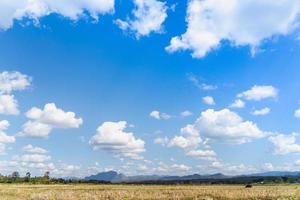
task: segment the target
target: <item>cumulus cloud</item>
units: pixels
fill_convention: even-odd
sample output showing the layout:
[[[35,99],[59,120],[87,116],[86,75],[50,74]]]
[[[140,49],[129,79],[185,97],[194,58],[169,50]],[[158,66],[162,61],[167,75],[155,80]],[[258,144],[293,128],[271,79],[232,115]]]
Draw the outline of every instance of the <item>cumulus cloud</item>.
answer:
[[[293,133],[294,134],[286,135],[281,134],[274,136],[270,137],[269,140],[274,146],[274,154],[280,155],[284,155],[292,153],[300,153],[300,145],[296,143],[296,138],[297,134]]]
[[[237,99],[228,107],[233,108],[244,108],[245,106],[245,102],[239,99]]]
[[[170,141],[168,145],[172,147],[173,146],[179,147],[185,149],[193,149],[198,147],[198,146],[202,141],[201,137],[200,139],[200,134],[198,130],[192,125],[191,126],[190,124],[185,127],[181,129],[181,131],[182,135],[176,136],[171,140]]]
[[[185,127],[181,129],[181,135],[177,135],[170,140],[166,141],[168,147],[176,147],[184,149],[185,153],[185,155],[191,157],[199,159],[208,160],[215,160],[216,154],[213,150],[202,150],[198,148],[201,146],[207,148],[206,141],[203,141],[201,137],[200,138],[200,133],[198,129],[193,125],[190,124]]]
[[[28,121],[22,127],[22,131],[18,134],[24,136],[45,138],[48,137],[48,136],[52,129],[52,127],[46,124],[38,122]]]
[[[132,173],[132,175],[136,175],[137,172],[136,171],[141,172],[144,174],[150,175],[154,174],[163,175],[186,175],[186,174],[191,172],[193,169],[192,167],[185,164],[174,163],[170,165],[168,165],[165,163],[161,161],[157,161],[159,162],[152,163],[151,165],[146,165],[142,164],[137,165],[137,169],[133,169],[136,170],[128,173]],[[130,163],[125,164],[122,168],[128,172],[131,168],[132,169],[135,167],[134,164]]]
[[[114,154],[118,156],[127,157],[134,159],[138,159],[142,157],[139,155],[145,151],[144,147],[145,143],[142,139],[136,139],[133,133],[129,132],[124,132],[127,126],[127,122],[123,121],[117,122],[105,122],[100,126],[98,127],[97,132],[91,139],[89,143],[93,146],[94,149],[101,149],[110,153]]]
[[[52,130],[52,129],[57,128],[63,129],[74,128],[79,128],[81,124],[82,126],[83,120],[80,118],[76,118],[76,114],[73,112],[66,112],[61,109],[56,107],[55,103],[50,103],[45,105],[43,110],[38,108],[34,107],[27,112],[26,115],[30,120],[23,125],[23,130],[19,134],[24,136],[39,137],[47,137]]]
[[[45,163],[33,162],[25,163],[27,162],[22,162],[21,164],[23,168],[30,168],[34,169],[34,173],[37,169],[38,170],[42,173],[46,172],[44,171],[49,171],[54,172],[56,169],[54,164],[52,163]]]
[[[164,119],[162,120],[167,120],[171,118],[172,118],[172,116],[168,114],[164,113],[162,113],[159,111],[155,111],[157,110],[153,111],[148,115],[151,117],[158,120]]]
[[[15,156],[14,155],[13,160],[21,162],[32,163],[42,163],[50,160],[51,158],[51,156],[39,154],[24,154],[26,155],[19,156]]]
[[[234,175],[249,174],[261,172],[261,170],[262,166],[257,166],[241,164],[236,164],[224,163],[221,161],[219,161],[217,160],[208,165],[202,165],[198,166],[199,169],[208,173],[222,173],[232,175]]]
[[[15,142],[15,138],[14,136],[10,136],[5,133],[5,132],[8,128],[10,125],[8,121],[7,120],[4,120],[0,121],[0,154],[5,154],[6,146],[6,144],[10,143],[14,143]]]
[[[2,93],[9,94],[14,91],[19,91],[27,89],[31,84],[32,78],[19,72],[13,72],[5,71],[1,73],[0,74],[0,92]],[[0,3],[0,17],[1,15],[1,1]],[[1,24],[0,26],[1,28]]]
[[[134,32],[137,38],[138,38],[142,36],[148,36],[150,33],[155,32],[157,33],[162,32],[162,26],[167,17],[167,9],[168,9],[165,2],[157,0],[133,0],[135,5],[135,9],[132,12],[133,17],[128,19],[124,21],[124,20],[119,19],[115,22],[119,27],[120,29],[124,30],[128,30]]]
[[[251,114],[253,115],[260,116],[269,114],[271,111],[271,109],[267,107],[266,107],[264,108],[263,108],[259,110],[254,110]]]
[[[182,112],[179,114],[183,117],[188,117],[194,114],[190,111],[187,110]]]
[[[228,109],[224,109],[219,111],[216,111],[212,109],[209,109],[203,112],[202,112],[200,117],[195,121],[194,127],[201,132],[202,136],[209,139],[217,142],[233,144],[241,144],[249,142],[254,139],[260,138],[265,136],[265,133],[257,127],[256,123],[249,121],[244,121],[237,113],[233,112]]]
[[[55,103],[50,103],[45,105],[43,110],[42,110],[38,108],[34,107],[27,112],[26,115],[29,119],[35,120],[41,123],[47,124],[53,127],[58,128],[79,128],[79,127],[82,123],[82,119],[80,118],[76,118],[76,116],[74,112],[66,112],[61,109],[56,107]]]
[[[0,155],[1,155],[5,154],[6,146],[5,144],[0,143]]]
[[[80,17],[84,16],[87,12],[94,20],[98,20],[99,15],[109,13],[114,11],[114,0],[78,0],[74,1],[64,0],[12,0],[8,1],[0,1],[0,29],[7,29],[12,27],[14,20],[21,20],[25,18],[33,20],[36,24],[39,20],[39,18],[55,13],[68,18],[72,20],[76,20]]]
[[[67,164],[62,162],[58,162],[55,164],[52,162],[48,162],[52,159],[51,158],[50,156],[34,154],[24,154],[26,155],[17,156],[13,156],[11,160],[10,161],[4,160],[0,161],[0,167],[1,173],[8,175],[13,171],[17,171],[21,174],[25,174],[26,172],[30,171],[32,176],[43,176],[46,171],[50,171],[51,175],[51,177],[64,177],[71,176],[75,174],[79,177],[83,177],[89,174],[85,171],[78,171],[80,170],[80,166],[73,165],[71,164]]]
[[[297,28],[299,21],[298,17],[300,12],[300,2],[297,0],[281,0],[277,1],[269,0],[248,0],[244,1],[234,0],[189,0],[188,4],[186,21],[187,23],[187,29],[185,33],[180,36],[173,37],[170,44],[166,49],[167,51],[172,52],[183,50],[188,50],[192,51],[192,57],[201,58],[205,56],[211,51],[220,48],[223,41],[227,41],[233,46],[250,46],[253,55],[255,53],[255,49],[259,48],[262,42],[274,36],[281,35],[287,35],[293,32]]]
[[[19,113],[18,107],[18,103],[16,99],[15,99],[13,95],[0,95],[0,114],[11,115],[18,115]]]
[[[187,172],[192,169],[191,168],[191,167],[188,166],[183,164],[174,164],[171,166],[172,170],[176,171],[180,173],[181,172]]]
[[[148,115],[151,117],[158,120],[160,119],[160,112],[158,111],[153,111]]]
[[[11,124],[7,121],[5,120],[1,120],[3,121],[0,121],[0,143],[13,143],[15,142],[15,138],[14,136],[10,136],[5,133],[5,132],[8,128],[10,125]]]
[[[18,107],[18,103],[14,96],[10,94],[14,91],[19,91],[27,89],[31,84],[31,79],[29,76],[22,74],[19,72],[11,72],[5,71],[0,73],[0,114],[11,115],[18,115],[19,113]]]
[[[159,137],[154,139],[154,143],[157,144],[164,146],[166,146],[169,142],[169,141],[168,137]]]
[[[237,95],[238,98],[243,98],[247,100],[259,101],[264,99],[271,98],[277,98],[278,94],[278,89],[272,86],[259,86],[255,85],[249,90],[243,92]]]
[[[78,173],[81,168],[80,166],[76,165],[63,164],[61,167],[55,170],[55,173],[60,176],[64,176],[68,175],[70,176],[71,174],[71,176],[77,173]]]
[[[192,151],[188,151],[186,154],[187,156],[201,159],[210,160],[216,160],[215,157],[217,156],[215,152],[212,150],[190,150]]]
[[[296,118],[300,118],[300,109],[296,109],[298,110],[295,110],[294,115]]]
[[[45,149],[40,147],[34,147],[33,145],[29,144],[25,146],[24,145],[23,150],[24,152],[32,154],[45,154],[49,152]]]
[[[208,105],[215,105],[215,101],[213,97],[209,96],[206,96],[202,98],[203,103],[207,104]]]

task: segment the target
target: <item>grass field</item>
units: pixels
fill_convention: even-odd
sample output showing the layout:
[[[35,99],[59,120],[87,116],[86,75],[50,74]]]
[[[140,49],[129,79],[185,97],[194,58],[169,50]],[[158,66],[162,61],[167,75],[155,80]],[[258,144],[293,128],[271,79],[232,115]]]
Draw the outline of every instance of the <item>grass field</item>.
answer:
[[[106,200],[129,200],[140,199],[149,200],[154,199],[165,200],[190,200],[195,199],[199,200],[214,199],[300,199],[300,186],[295,185],[283,186],[256,186],[247,189],[242,186],[231,186],[227,185],[209,186],[190,186],[186,185],[172,186],[145,186],[137,185],[139,186],[129,185],[32,185],[2,184],[0,187],[0,199],[3,200],[60,200]]]

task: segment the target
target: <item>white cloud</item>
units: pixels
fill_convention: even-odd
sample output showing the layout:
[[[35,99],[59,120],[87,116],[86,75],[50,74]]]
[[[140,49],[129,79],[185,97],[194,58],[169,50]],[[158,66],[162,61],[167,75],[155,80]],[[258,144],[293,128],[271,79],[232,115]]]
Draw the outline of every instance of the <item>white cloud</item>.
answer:
[[[157,144],[164,146],[165,146],[169,143],[169,139],[166,137],[162,138],[164,137],[159,137],[154,139],[154,143]]]
[[[171,117],[172,119],[172,116],[166,113],[160,113],[160,118],[166,120],[170,119]]]
[[[215,101],[213,97],[209,96],[206,96],[202,98],[203,103],[207,104],[208,105],[215,105]]]
[[[179,114],[183,117],[187,117],[192,115],[194,114],[190,111],[187,110],[182,112]]]
[[[228,107],[233,108],[244,108],[245,106],[245,102],[239,99],[237,99]]]
[[[138,38],[142,36],[148,36],[150,33],[155,32],[157,33],[162,32],[162,26],[167,17],[167,9],[166,3],[158,0],[133,0],[135,5],[135,8],[132,13],[133,15],[133,19],[128,18],[126,21],[120,20],[121,19],[116,20],[116,24],[118,25],[120,29],[133,31],[136,35],[137,39]]]
[[[296,109],[298,110],[295,110],[294,115],[296,118],[300,118],[300,109]]]
[[[277,98],[278,94],[278,89],[272,86],[259,86],[255,85],[249,90],[243,92],[237,95],[238,98],[243,98],[247,100],[259,101],[264,99],[271,98]]]
[[[260,116],[269,114],[271,111],[271,109],[267,107],[264,108],[259,110],[256,110],[251,113],[252,115],[256,115]]]
[[[35,147],[30,144],[29,144],[25,146],[24,145],[23,150],[24,152],[32,154],[45,154],[49,152],[45,149],[40,147]]]
[[[13,115],[18,115],[19,113],[18,107],[18,103],[16,99],[15,99],[13,95],[0,95],[0,114]]]
[[[0,122],[0,143],[13,143],[15,142],[15,138],[14,136],[10,136],[5,133],[5,130],[8,129],[8,128],[10,125],[8,121],[4,120],[3,120],[1,121]]]
[[[1,73],[0,74],[0,91],[2,94],[4,93],[8,94],[14,91],[19,91],[27,89],[31,84],[32,79],[28,76],[20,73],[21,72],[11,72],[5,71]],[[0,30],[1,28],[1,5],[3,2],[1,3],[0,1]]]
[[[212,90],[216,90],[218,87],[214,85],[204,84],[206,83],[200,83],[200,82],[194,75],[190,74],[191,75],[188,75],[189,82],[190,80],[195,86],[201,90],[208,91]]]
[[[193,169],[192,167],[185,164],[182,164],[174,163],[170,165],[168,165],[161,161],[157,161],[148,165],[143,164],[139,164],[127,163],[123,166],[122,165],[123,170],[126,170],[126,174],[136,175],[137,173],[141,173],[149,175],[157,174],[160,175],[186,175],[186,174],[191,172]]]
[[[207,173],[223,173],[227,175],[233,175],[250,174],[259,172],[262,171],[258,169],[262,168],[260,166],[256,166],[241,164],[234,164],[224,163],[221,161],[216,160],[209,165],[202,165],[198,166],[199,169],[206,172]]]
[[[56,170],[55,167],[56,166],[52,163],[45,164],[45,163],[34,162],[28,163],[22,162],[23,167],[35,169],[33,170],[37,171],[35,170],[40,170],[43,174],[46,171],[50,171],[52,172]]]
[[[188,151],[186,154],[187,156],[201,159],[212,160],[216,160],[215,156],[216,157],[217,156],[215,152],[212,150],[190,150],[192,151]]]
[[[274,171],[274,167],[272,163],[265,163],[262,165],[262,169],[265,171]]]
[[[293,32],[298,25],[299,21],[298,17],[300,12],[300,2],[297,0],[281,0],[277,1],[269,0],[248,0],[244,1],[234,0],[189,0],[186,20],[188,25],[186,32],[180,36],[173,37],[170,44],[166,49],[167,51],[172,52],[183,50],[192,50],[192,57],[201,58],[211,51],[220,48],[223,41],[228,41],[233,46],[250,46],[253,54],[255,54],[255,49],[259,48],[262,42],[275,36],[280,35],[287,35]]]
[[[7,29],[12,27],[15,20],[21,20],[25,18],[29,18],[38,24],[39,18],[55,13],[68,18],[72,20],[78,20],[78,18],[84,16],[87,12],[94,20],[98,20],[99,15],[102,14],[110,13],[114,11],[114,0],[78,0],[74,1],[66,0],[8,0],[0,1],[0,29]]]
[[[14,143],[16,140],[14,136],[10,136],[5,133],[5,132],[8,128],[10,125],[8,121],[7,120],[3,120],[1,121],[0,122],[0,154],[5,154],[6,146],[5,144],[12,143]]]
[[[300,166],[300,160],[297,160],[293,163],[297,166]]]
[[[188,166],[183,164],[174,164],[171,166],[172,170],[176,171],[180,173],[181,172],[189,172],[190,169],[191,171],[191,167]]]
[[[18,103],[14,96],[10,94],[14,91],[19,91],[27,89],[31,84],[31,78],[26,75],[22,74],[19,72],[11,72],[5,71],[0,73],[0,114],[11,115],[18,115],[19,113],[18,107]],[[1,17],[1,12],[0,15]]]
[[[264,137],[265,133],[258,128],[256,124],[250,121],[244,121],[237,113],[233,112],[228,109],[224,109],[219,111],[216,111],[212,109],[209,109],[203,112],[202,112],[200,117],[195,121],[194,127],[201,132],[202,136],[211,140],[223,143],[236,144],[241,144],[249,142],[253,139]]]
[[[284,155],[292,153],[300,153],[300,145],[296,143],[296,135],[298,134],[292,133],[294,134],[286,135],[281,134],[274,136],[270,137],[269,140],[274,146],[274,153],[278,155]]]
[[[51,177],[62,177],[73,176],[75,173],[77,177],[84,177],[88,175],[90,175],[90,173],[86,172],[89,170],[85,170],[79,171],[81,167],[76,165],[68,164],[59,161],[55,164],[52,162],[48,162],[52,159],[51,158],[50,156],[34,154],[28,154],[24,155],[18,156],[13,156],[10,162],[5,160],[0,161],[0,167],[1,173],[8,175],[12,173],[14,171],[18,171],[21,175],[25,175],[26,172],[30,171],[32,176],[43,176],[46,171],[49,171]]]
[[[127,122],[123,121],[118,122],[105,122],[100,126],[98,127],[97,132],[91,139],[89,143],[93,146],[94,149],[101,149],[110,153],[112,153],[118,156],[129,157],[135,159],[139,159],[141,153],[145,151],[144,147],[145,143],[142,139],[136,139],[133,133],[124,131],[127,126]]]
[[[148,115],[151,117],[158,120],[160,119],[160,112],[158,111],[153,111]]]
[[[171,118],[172,118],[172,116],[168,114],[159,112],[160,111],[153,111],[148,115],[151,117],[158,120],[164,119],[162,120],[167,120]]]
[[[1,155],[5,154],[6,146],[5,144],[0,143],[0,155]]]
[[[191,157],[199,159],[208,160],[215,160],[216,154],[213,150],[203,150],[199,149],[200,144],[202,146],[207,148],[208,147],[202,139],[201,139],[199,130],[196,129],[194,125],[189,124],[185,127],[181,129],[181,135],[177,135],[173,138],[170,140],[164,142],[167,142],[167,147],[177,147],[181,148],[185,150],[185,155]]]
[[[50,156],[38,154],[24,154],[26,155],[19,156],[15,156],[14,155],[13,160],[21,162],[32,163],[42,163],[50,160],[51,158]]]
[[[29,119],[35,120],[42,123],[47,124],[53,127],[58,128],[79,128],[79,127],[82,123],[83,122],[81,118],[76,118],[76,116],[74,112],[66,112],[61,109],[57,108],[55,104],[54,103],[50,103],[45,105],[43,110],[42,110],[38,108],[34,107],[27,112],[26,115]]]
[[[19,135],[33,137],[39,137],[44,138],[48,137],[48,136],[52,129],[52,127],[46,124],[38,122],[28,121],[22,127],[22,132],[19,133]]]
[[[198,147],[198,146],[202,141],[201,137],[200,139],[200,134],[198,130],[192,125],[191,126],[190,124],[185,127],[181,129],[181,131],[182,135],[176,136],[171,140],[170,141],[168,145],[171,147],[175,146],[180,148],[187,149],[194,149]]]
[[[61,109],[56,107],[55,103],[51,103],[45,105],[43,110],[42,110],[38,108],[34,107],[27,112],[26,115],[30,120],[23,125],[23,129],[19,135],[35,137],[47,137],[52,130],[52,129],[57,128],[63,129],[74,128],[79,128],[83,121],[81,118],[76,118],[76,116],[74,112],[66,112]]]
[[[175,163],[171,165],[168,165],[160,161],[161,162],[157,162],[157,165],[148,166],[144,167],[144,173],[149,174],[153,174],[168,175],[166,174],[173,175],[184,175],[191,172],[192,168],[193,167],[188,166],[185,164],[179,164]]]

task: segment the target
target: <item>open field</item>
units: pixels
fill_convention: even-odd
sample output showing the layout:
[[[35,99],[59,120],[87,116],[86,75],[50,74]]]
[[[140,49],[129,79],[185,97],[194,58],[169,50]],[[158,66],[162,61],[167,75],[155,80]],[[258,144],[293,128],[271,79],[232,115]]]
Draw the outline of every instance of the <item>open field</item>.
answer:
[[[300,186],[296,185],[268,186],[256,186],[247,189],[242,186],[223,185],[205,186],[193,186],[185,185],[163,186],[119,185],[39,185],[5,184],[0,184],[0,199],[3,200],[70,200],[96,200],[100,199],[123,200],[129,200],[142,199],[146,200],[157,199],[161,200],[165,199],[190,200],[195,199],[199,200],[212,199],[300,199]]]

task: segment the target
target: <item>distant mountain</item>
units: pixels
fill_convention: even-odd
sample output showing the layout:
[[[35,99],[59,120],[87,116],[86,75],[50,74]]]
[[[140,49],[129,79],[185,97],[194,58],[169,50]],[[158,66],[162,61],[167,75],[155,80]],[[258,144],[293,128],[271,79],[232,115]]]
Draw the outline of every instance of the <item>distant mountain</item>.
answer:
[[[271,171],[269,172],[260,173],[252,174],[249,176],[255,176],[270,177],[288,176],[300,176],[300,171],[291,172],[287,171]]]
[[[218,174],[206,175],[201,175],[197,174],[182,176],[167,176],[161,177],[160,181],[161,180],[192,180],[209,179],[220,179],[229,178],[229,176],[224,175],[220,173],[216,173]]]
[[[217,173],[215,174],[203,176],[206,178],[209,179],[223,179],[230,178],[233,176],[228,176],[221,173]]]
[[[115,182],[119,182],[126,179],[126,176],[122,174],[120,174],[114,171],[108,171],[106,172],[102,172],[95,175],[90,175],[92,176],[85,177],[85,180],[102,181]]]
[[[153,181],[160,180],[164,178],[163,176],[155,175],[140,175],[136,176],[128,176],[123,179],[123,181],[128,182],[138,182],[151,180]]]
[[[296,177],[299,176],[300,178],[300,172],[296,172],[274,171],[247,175],[229,176],[220,173],[204,175],[197,174],[182,176],[170,176],[150,175],[128,176],[126,176],[123,174],[118,173],[114,171],[110,171],[106,172],[102,172],[95,175],[90,175],[92,176],[85,177],[85,180],[94,181],[105,181],[114,183],[121,182],[141,182],[154,181],[161,182],[168,181],[172,182],[177,181],[210,181],[208,180],[215,181],[220,181],[232,179],[233,180],[243,180],[248,178],[252,179],[256,177],[277,177],[292,176]]]
[[[222,179],[230,177],[219,173],[218,174],[206,175],[202,175],[196,174],[184,176],[169,176],[149,175],[130,176],[126,176],[122,174],[120,174],[114,171],[109,171],[107,172],[102,172],[95,175],[93,175],[83,178],[86,180],[99,181],[120,182],[132,182],[153,181],[165,181],[184,180],[188,180],[209,179]]]

